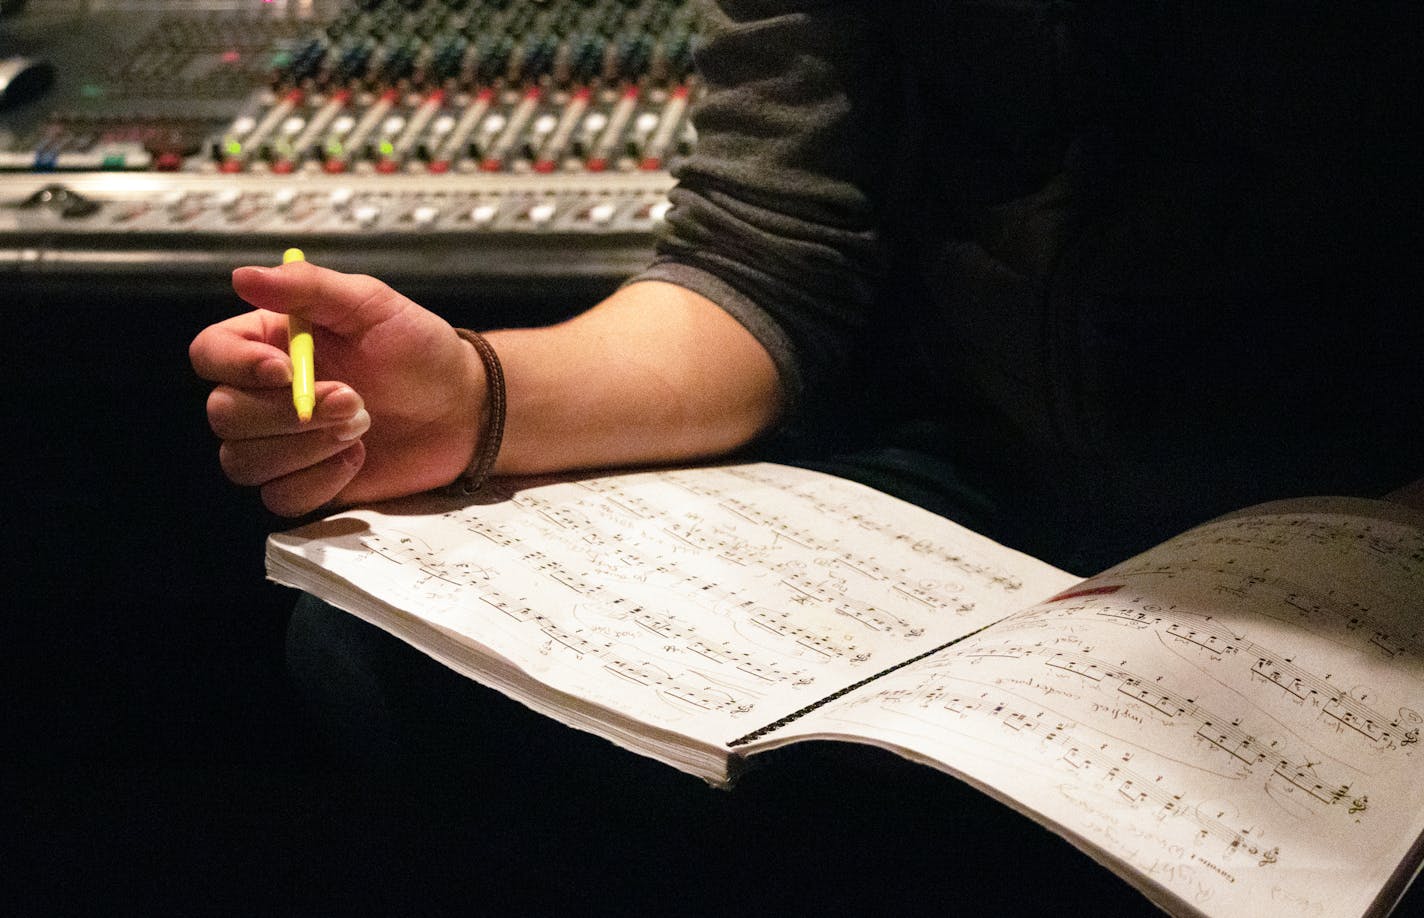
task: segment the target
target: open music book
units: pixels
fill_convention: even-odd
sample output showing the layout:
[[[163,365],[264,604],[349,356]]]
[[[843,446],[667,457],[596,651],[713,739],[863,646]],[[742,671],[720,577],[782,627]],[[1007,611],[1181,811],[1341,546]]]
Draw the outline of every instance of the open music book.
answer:
[[[498,483],[474,505],[430,495],[346,512],[268,539],[269,577],[315,594],[404,639],[449,666],[563,722],[718,784],[729,783],[746,756],[806,739],[872,743],[962,779],[1061,834],[1175,914],[1384,915],[1402,895],[1424,857],[1424,796],[1420,736],[1424,723],[1424,514],[1384,502],[1327,498],[1268,504],[1211,521],[1085,581],[990,541],[929,512],[846,480],[780,465],[754,464]]]

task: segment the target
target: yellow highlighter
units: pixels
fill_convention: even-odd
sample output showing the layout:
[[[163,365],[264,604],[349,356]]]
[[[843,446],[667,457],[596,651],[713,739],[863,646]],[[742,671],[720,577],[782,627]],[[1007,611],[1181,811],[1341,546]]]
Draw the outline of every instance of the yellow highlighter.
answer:
[[[307,319],[293,315],[288,315],[288,348],[293,367],[292,384],[293,401],[299,420],[304,423],[311,420],[315,405],[314,349],[311,324]],[[304,261],[304,253],[298,248],[289,248],[283,254],[283,264]]]

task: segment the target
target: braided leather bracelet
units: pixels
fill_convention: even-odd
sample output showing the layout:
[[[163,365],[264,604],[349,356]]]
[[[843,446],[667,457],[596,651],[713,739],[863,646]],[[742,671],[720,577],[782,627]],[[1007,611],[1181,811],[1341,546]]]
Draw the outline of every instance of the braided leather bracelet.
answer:
[[[464,473],[449,487],[460,495],[472,495],[483,486],[494,464],[501,445],[506,415],[506,393],[504,375],[497,355],[488,340],[479,333],[463,328],[455,328],[456,333],[473,346],[480,358],[486,374],[488,400],[474,457]]]

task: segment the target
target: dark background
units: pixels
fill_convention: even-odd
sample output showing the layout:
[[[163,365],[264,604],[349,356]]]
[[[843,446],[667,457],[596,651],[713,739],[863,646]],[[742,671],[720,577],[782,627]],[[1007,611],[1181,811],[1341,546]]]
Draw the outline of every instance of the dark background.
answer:
[[[426,914],[650,912],[928,913],[1050,913],[1076,901],[1118,915],[1153,911],[1120,880],[1004,807],[932,771],[874,751],[841,756],[806,749],[780,755],[728,793],[536,717],[493,695],[468,701],[499,713],[487,741],[506,748],[482,774],[375,773],[322,742],[283,674],[283,631],[295,594],[264,581],[263,539],[286,524],[222,477],[203,411],[207,388],[188,367],[187,344],[200,328],[243,309],[218,271],[208,284],[168,283],[161,263],[144,280],[0,275],[5,331],[4,473],[8,488],[4,629],[7,689],[0,819],[11,842],[0,877],[8,911],[17,914]],[[600,295],[593,285],[486,297],[397,277],[395,282],[458,322],[482,327],[547,321]]]
[[[176,238],[190,258],[165,260],[161,246],[86,274],[0,259],[0,472],[6,485],[0,647],[5,696],[0,703],[0,911],[20,915],[667,913],[680,914],[1153,914],[1154,908],[1124,883],[1027,819],[942,775],[876,751],[803,748],[775,754],[730,794],[541,719],[465,684],[450,685],[451,704],[490,709],[492,729],[467,739],[497,749],[478,773],[380,772],[321,742],[320,724],[305,714],[283,670],[283,634],[295,594],[264,581],[263,539],[291,522],[268,515],[255,494],[223,479],[203,412],[207,388],[188,367],[187,345],[202,327],[244,309],[227,285],[228,269],[247,260],[277,263],[282,247],[228,256]],[[373,242],[385,256],[305,246],[314,263],[375,273],[458,324],[481,328],[545,322],[590,304],[612,287],[606,278],[563,279],[546,254]],[[1399,913],[1424,914],[1424,894],[1416,888]],[[519,281],[521,270],[543,271],[543,281]],[[8,250],[44,240],[6,240]]]
[[[501,748],[478,773],[373,772],[325,744],[283,675],[282,635],[295,594],[264,581],[263,539],[288,522],[266,513],[255,494],[223,480],[203,411],[206,387],[188,367],[186,345],[201,327],[242,309],[219,271],[208,285],[169,285],[157,263],[149,280],[118,284],[75,278],[0,277],[4,314],[6,535],[6,719],[0,819],[11,842],[0,876],[8,911],[17,914],[393,914],[585,913],[990,914],[1152,914],[1156,909],[1121,881],[1011,810],[939,774],[874,750],[785,749],[727,793],[532,715],[453,676],[449,702],[496,711],[488,737],[469,737]],[[394,280],[460,324],[487,326],[546,321],[599,295],[593,287],[490,296]],[[1420,913],[1417,889],[1399,913]]]

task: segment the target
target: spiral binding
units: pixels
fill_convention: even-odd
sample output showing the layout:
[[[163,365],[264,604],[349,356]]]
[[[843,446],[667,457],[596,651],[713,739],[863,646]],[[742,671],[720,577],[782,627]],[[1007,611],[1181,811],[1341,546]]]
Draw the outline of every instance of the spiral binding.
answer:
[[[728,748],[732,748],[750,743],[804,716],[814,710],[886,675],[939,652],[977,634],[989,626],[981,628],[893,665],[832,693],[794,712],[727,743]]]

